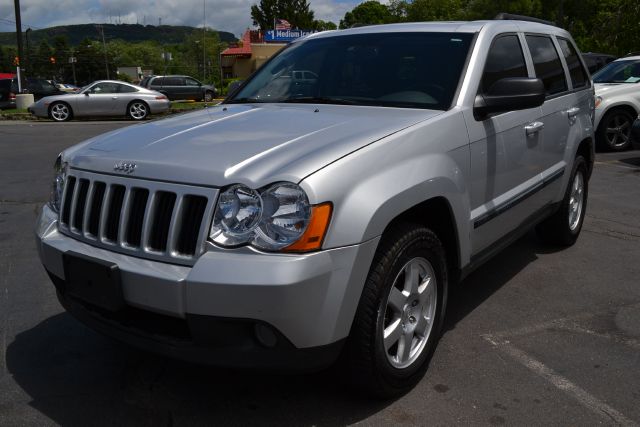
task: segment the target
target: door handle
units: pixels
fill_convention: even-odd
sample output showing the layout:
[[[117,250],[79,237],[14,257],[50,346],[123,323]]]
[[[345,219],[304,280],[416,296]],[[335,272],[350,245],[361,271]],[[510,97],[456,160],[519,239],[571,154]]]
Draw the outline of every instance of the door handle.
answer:
[[[534,122],[529,124],[524,127],[527,136],[534,134],[538,132],[544,128],[544,123],[540,122]]]
[[[113,100],[117,100],[119,98],[117,96],[113,96],[112,98]]]
[[[580,112],[580,108],[578,107],[574,107],[567,110],[567,113],[569,118],[573,118]]]

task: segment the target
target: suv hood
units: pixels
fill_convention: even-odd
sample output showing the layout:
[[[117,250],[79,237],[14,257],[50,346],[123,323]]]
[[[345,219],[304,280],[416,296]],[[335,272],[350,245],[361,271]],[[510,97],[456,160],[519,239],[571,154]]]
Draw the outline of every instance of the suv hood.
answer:
[[[596,96],[610,96],[620,94],[627,94],[634,91],[640,93],[640,83],[595,83],[594,86]]]
[[[276,181],[298,182],[310,174],[330,163],[362,147],[419,122],[438,115],[441,111],[373,107],[297,104],[228,104],[153,122],[120,129],[89,140],[66,151],[64,157],[72,167],[113,174],[115,165],[121,162],[136,163],[133,177],[203,185],[222,186],[234,183],[242,183],[257,188]]]

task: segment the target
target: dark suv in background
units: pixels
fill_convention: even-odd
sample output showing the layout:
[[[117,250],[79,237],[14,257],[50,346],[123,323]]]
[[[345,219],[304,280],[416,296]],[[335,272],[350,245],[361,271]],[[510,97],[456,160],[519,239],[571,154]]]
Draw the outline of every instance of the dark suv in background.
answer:
[[[204,84],[193,78],[188,76],[174,75],[169,75],[165,76],[153,76],[145,79],[140,83],[143,87],[160,92],[167,96],[171,100],[180,100],[184,99],[210,102],[215,98],[217,91],[213,85]]]
[[[26,83],[26,92],[34,95],[34,101],[37,101],[42,98],[47,96],[64,94],[65,92],[61,91],[51,83],[44,79],[36,78],[27,78]],[[0,79],[0,109],[11,109],[16,108],[15,95],[19,92],[17,78],[13,78],[9,79]]]

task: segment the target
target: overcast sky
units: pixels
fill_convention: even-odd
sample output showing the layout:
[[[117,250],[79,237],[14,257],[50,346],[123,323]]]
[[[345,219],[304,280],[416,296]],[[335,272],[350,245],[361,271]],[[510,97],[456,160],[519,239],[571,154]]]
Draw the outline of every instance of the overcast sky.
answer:
[[[136,23],[157,25],[162,18],[162,24],[199,26],[203,25],[203,1],[206,8],[206,26],[220,30],[227,31],[239,36],[251,25],[250,8],[252,4],[256,4],[260,0],[56,0],[21,0],[23,30],[29,27],[36,29],[68,24],[95,23]],[[338,23],[345,13],[364,0],[310,0],[311,9],[315,12],[316,19],[328,20]],[[15,18],[13,0],[1,0],[0,5],[0,32],[15,31]]]

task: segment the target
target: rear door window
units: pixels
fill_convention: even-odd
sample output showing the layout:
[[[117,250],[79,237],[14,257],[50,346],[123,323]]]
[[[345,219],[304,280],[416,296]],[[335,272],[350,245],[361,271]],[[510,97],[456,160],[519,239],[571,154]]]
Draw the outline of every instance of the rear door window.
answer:
[[[587,73],[582,64],[575,48],[568,40],[561,38],[557,38],[558,42],[568,67],[572,84],[574,89],[588,86],[588,80]]]
[[[526,40],[533,60],[536,77],[543,81],[547,95],[554,95],[567,90],[567,84],[564,71],[558,54],[550,37],[534,35],[527,35]]]
[[[496,81],[504,78],[519,77],[528,77],[527,68],[521,46],[518,37],[512,34],[499,36],[494,40],[489,51],[482,78],[480,89],[480,93],[486,93]]]

